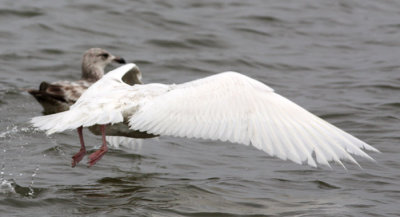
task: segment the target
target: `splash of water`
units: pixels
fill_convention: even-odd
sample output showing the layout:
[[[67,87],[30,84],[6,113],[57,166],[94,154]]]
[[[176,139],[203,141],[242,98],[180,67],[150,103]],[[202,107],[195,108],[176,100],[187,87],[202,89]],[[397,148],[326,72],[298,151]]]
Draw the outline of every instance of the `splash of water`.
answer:
[[[1,166],[0,175],[0,194],[3,194],[16,193],[15,190],[15,183],[11,181],[5,179],[5,155],[7,151],[8,150],[4,149],[3,150],[2,154],[3,153]]]
[[[35,179],[38,174],[39,170],[40,170],[39,165],[36,166],[31,176],[31,181],[28,187],[19,186],[15,181],[14,179],[7,179],[7,177],[12,177],[18,175],[21,177],[23,176],[23,173],[18,173],[8,172],[6,169],[6,157],[7,149],[4,148],[2,152],[2,157],[0,171],[0,195],[21,194],[19,195],[31,197],[35,196],[37,190],[34,189]],[[21,149],[22,152],[24,148],[22,144]],[[43,157],[46,157],[45,153]]]
[[[5,172],[4,171],[5,169],[4,158],[3,156],[2,167],[1,165],[0,176],[0,194],[3,194],[16,193],[15,188],[15,183],[12,181],[6,180],[4,177]],[[6,151],[7,150],[3,150],[4,154]]]
[[[13,126],[12,128],[9,126],[7,126],[6,130],[0,133],[0,138],[4,138],[11,134],[13,134],[17,132],[18,130],[17,126]]]
[[[0,179],[0,194],[3,194],[16,193],[15,188],[15,183],[12,181],[1,178]]]
[[[37,175],[39,170],[39,166],[36,166],[36,167],[31,177],[32,177],[31,180],[31,182],[29,186],[28,187],[29,189],[28,196],[32,197],[33,195],[34,197],[34,193],[35,193],[33,188],[34,182],[34,180]]]

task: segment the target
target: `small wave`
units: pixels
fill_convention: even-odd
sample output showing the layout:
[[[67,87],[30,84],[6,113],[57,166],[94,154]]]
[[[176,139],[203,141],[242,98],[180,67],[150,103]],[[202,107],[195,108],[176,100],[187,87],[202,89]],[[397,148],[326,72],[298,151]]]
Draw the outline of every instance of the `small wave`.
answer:
[[[389,103],[385,103],[380,105],[380,106],[385,107],[387,107],[400,108],[400,102],[393,102]]]
[[[357,88],[373,88],[385,90],[400,90],[400,86],[393,84],[386,84],[380,83],[382,84],[365,84],[355,85],[352,87]]]
[[[51,26],[47,24],[41,23],[33,23],[28,26],[28,29],[32,29],[31,30],[43,32],[44,31],[48,32],[52,32],[62,34],[62,33],[56,31],[56,29]]]
[[[188,23],[181,20],[176,20],[163,18],[165,19],[163,19],[164,23],[165,23],[176,26],[180,27],[184,27],[182,26],[187,27],[192,26],[192,25]]]
[[[85,12],[89,10],[90,11],[106,11],[110,10],[110,8],[106,6],[103,6],[99,4],[83,3],[79,3],[81,4],[71,4],[67,6],[67,7],[83,11],[85,11]]]
[[[231,29],[238,32],[247,33],[263,36],[272,37],[272,35],[273,34],[269,33],[263,31],[250,28],[242,27],[238,28],[240,27],[236,27]]]
[[[318,188],[321,189],[329,190],[332,189],[340,189],[340,187],[334,185],[326,182],[324,181],[319,180],[301,181],[300,182],[297,180],[291,180],[280,178],[273,178],[273,180],[276,180],[280,182],[283,182],[297,184],[302,182],[303,183],[309,183],[317,185]]]
[[[219,2],[207,2],[197,1],[192,3],[187,7],[196,8],[223,8],[224,4],[225,3]]]
[[[4,9],[0,9],[0,16],[14,16],[30,18],[33,17],[44,15],[44,13],[37,9],[27,10],[20,10]]]
[[[227,48],[228,46],[229,45],[225,42],[216,38],[216,36],[208,35],[204,36],[202,36],[195,38],[189,38],[185,39],[185,42],[188,44],[196,46],[214,48]]]
[[[318,188],[323,189],[328,189],[326,190],[333,189],[340,189],[340,187],[336,186],[320,180],[313,180],[315,181],[311,181],[311,183],[317,184]]]
[[[175,212],[183,216],[202,217],[200,216],[215,217],[236,217],[240,216],[245,217],[267,217],[272,215],[253,214],[244,214],[238,215],[234,213],[226,212],[183,212],[177,211]]]
[[[152,39],[147,41],[147,43],[161,47],[168,48],[192,49],[196,47],[220,48],[226,48],[230,45],[228,43],[223,40],[218,39],[218,36],[211,34],[207,35],[197,35],[193,37],[191,37],[180,39]]]
[[[151,39],[153,40],[148,40],[147,43],[157,46],[165,48],[173,48],[188,49],[192,49],[193,47],[189,45],[184,42],[174,40],[158,39]]]
[[[341,118],[351,117],[351,116],[355,114],[349,113],[331,113],[329,114],[323,114],[319,115],[320,118],[327,119],[327,120],[331,119],[333,120]]]
[[[279,23],[283,22],[282,20],[272,16],[258,15],[252,15],[248,16],[242,18],[249,19],[255,21],[260,21],[266,23]]]
[[[95,30],[83,27],[69,25],[61,24],[63,25],[59,25],[67,30],[70,30],[75,32],[84,33],[88,34],[92,36],[94,35],[99,36],[111,37],[115,37],[115,35],[108,32],[104,31]]]
[[[70,66],[67,64],[62,63],[60,64],[44,66],[40,66],[28,67],[25,69],[28,71],[40,72],[41,71],[59,71],[64,70]],[[65,78],[67,79],[67,78],[69,79],[70,77]]]
[[[199,60],[209,65],[213,65],[218,66],[222,65],[231,66],[237,64],[243,65],[251,67],[256,67],[260,65],[261,63],[258,62],[250,59],[251,58],[233,58],[228,60],[216,59],[205,59]]]
[[[369,40],[362,42],[367,45],[377,45],[389,47],[395,47],[399,46],[399,45],[398,41],[391,40],[393,41],[387,40],[383,41],[379,40]]]
[[[207,71],[203,68],[201,68],[194,66],[196,64],[191,64],[185,65],[181,64],[181,61],[179,61],[171,60],[170,62],[163,64],[163,68],[170,69],[170,70],[187,72],[196,73],[206,73]]]
[[[264,67],[269,68],[273,70],[284,71],[313,71],[313,69],[309,67],[297,65],[282,63],[268,64],[262,63],[264,64],[260,64]]]
[[[66,53],[62,50],[60,49],[43,49],[39,51],[45,54],[50,54],[55,55],[53,54],[58,55]]]

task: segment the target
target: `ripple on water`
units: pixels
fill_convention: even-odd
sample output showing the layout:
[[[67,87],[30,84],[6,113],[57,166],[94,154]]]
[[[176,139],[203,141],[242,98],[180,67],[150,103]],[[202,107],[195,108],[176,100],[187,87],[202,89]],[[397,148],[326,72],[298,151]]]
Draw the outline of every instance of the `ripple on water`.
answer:
[[[65,53],[66,52],[60,49],[53,49],[49,48],[47,49],[42,49],[39,51],[45,54],[54,55],[60,55]]]
[[[82,27],[73,25],[61,24],[60,26],[64,28],[66,29],[64,30],[69,30],[73,33],[78,34],[88,34],[86,35],[91,36],[95,35],[97,37],[115,37],[115,35],[108,31],[104,30],[102,31],[98,30],[94,30],[94,28]]]
[[[269,37],[273,36],[273,34],[265,31],[253,28],[247,27],[236,27],[232,28],[232,30],[242,33],[246,33],[251,34],[258,35],[262,37]]]
[[[198,47],[204,47],[221,49],[230,47],[229,46],[229,45],[226,41],[222,40],[219,40],[217,36],[213,35],[199,35],[196,37],[188,38],[183,41],[187,42],[185,43],[191,45]]]
[[[192,45],[188,44],[186,43],[188,42],[174,40],[164,39],[149,39],[151,40],[147,40],[146,43],[164,48],[184,49],[192,49],[193,47]]]
[[[45,13],[39,9],[20,9],[16,10],[10,9],[0,9],[0,17],[5,17],[14,16],[26,18],[30,18],[44,15]]]
[[[278,18],[273,16],[263,15],[248,15],[250,16],[245,16],[241,18],[252,20],[254,21],[258,21],[264,23],[283,23],[284,21]]]

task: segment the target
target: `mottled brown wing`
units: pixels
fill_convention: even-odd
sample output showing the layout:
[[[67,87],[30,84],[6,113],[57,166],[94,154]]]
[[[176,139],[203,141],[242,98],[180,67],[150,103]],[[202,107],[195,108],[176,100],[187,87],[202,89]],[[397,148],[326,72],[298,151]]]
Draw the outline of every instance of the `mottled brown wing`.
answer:
[[[68,110],[70,105],[74,104],[77,100],[82,94],[92,83],[85,81],[80,80],[75,82],[63,81],[56,82],[52,83],[44,82],[41,83],[38,90],[28,90],[29,93],[34,96],[39,103],[43,106],[45,114],[50,114]]]

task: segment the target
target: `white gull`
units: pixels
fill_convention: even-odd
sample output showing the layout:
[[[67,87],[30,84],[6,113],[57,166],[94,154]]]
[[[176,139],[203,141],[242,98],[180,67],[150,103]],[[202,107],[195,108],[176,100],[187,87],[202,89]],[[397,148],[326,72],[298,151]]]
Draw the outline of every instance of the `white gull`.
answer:
[[[226,72],[185,83],[176,85],[170,85],[154,83],[150,84],[129,85],[126,81],[137,70],[137,66],[131,63],[120,67],[110,72],[90,87],[69,110],[61,113],[33,118],[31,122],[34,126],[50,134],[83,127],[91,127],[98,126],[102,134],[103,144],[100,149],[89,156],[89,166],[94,165],[108,150],[105,140],[106,128],[114,128],[114,133],[118,134],[118,125],[128,125],[132,133],[131,137],[137,137],[138,132],[149,137],[160,135],[228,141],[248,145],[252,145],[258,149],[284,160],[290,160],[299,164],[306,164],[315,167],[319,164],[330,166],[329,162],[333,161],[343,166],[342,160],[347,160],[359,165],[351,154],[374,160],[361,149],[378,152],[378,150],[307,111],[293,102],[278,94],[271,88],[256,80],[235,72]],[[79,163],[84,154],[80,151],[77,158]],[[80,133],[81,144],[84,138]]]

